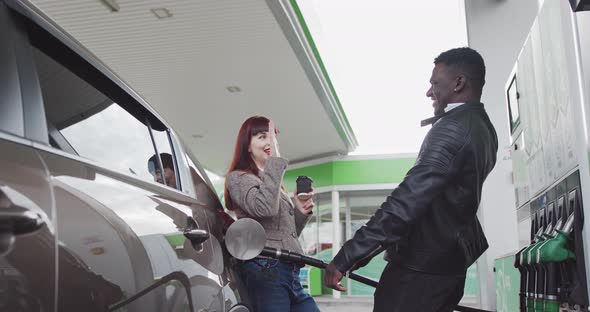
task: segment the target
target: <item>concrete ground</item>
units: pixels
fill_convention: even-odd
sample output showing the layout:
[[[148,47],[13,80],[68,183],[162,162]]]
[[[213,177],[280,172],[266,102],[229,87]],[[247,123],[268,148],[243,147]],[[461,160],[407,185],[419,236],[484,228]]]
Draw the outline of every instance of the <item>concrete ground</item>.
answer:
[[[321,312],[372,312],[373,304],[373,297],[359,296],[358,297],[352,296],[344,296],[339,299],[335,299],[330,296],[320,296],[318,297],[314,297],[314,299],[318,305]],[[466,306],[476,307],[474,300],[469,298],[464,298],[460,304]]]
[[[346,296],[339,299],[335,299],[330,296],[321,296],[317,297],[313,297],[322,312],[372,312],[373,302],[373,297],[353,297]]]

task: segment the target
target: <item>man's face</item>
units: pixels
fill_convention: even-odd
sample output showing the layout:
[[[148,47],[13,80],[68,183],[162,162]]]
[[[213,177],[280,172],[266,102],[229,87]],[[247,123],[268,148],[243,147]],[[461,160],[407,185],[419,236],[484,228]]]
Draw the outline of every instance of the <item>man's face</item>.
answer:
[[[162,179],[165,179],[167,187],[168,186],[174,188],[176,188],[176,181],[175,174],[173,170],[169,168],[164,168],[164,175],[161,174],[160,170],[156,170],[154,177],[155,181],[159,183],[164,184],[164,180]]]
[[[452,70],[448,68],[445,64],[440,63],[435,65],[430,80],[431,86],[425,95],[433,100],[434,115],[438,115],[444,113],[444,110],[448,103],[452,103],[452,98],[454,94],[455,83],[456,81],[456,76],[452,74]]]

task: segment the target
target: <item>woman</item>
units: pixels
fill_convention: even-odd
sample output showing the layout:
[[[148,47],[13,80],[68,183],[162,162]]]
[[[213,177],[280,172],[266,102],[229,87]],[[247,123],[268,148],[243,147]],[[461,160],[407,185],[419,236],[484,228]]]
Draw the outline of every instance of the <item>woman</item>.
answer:
[[[224,196],[227,208],[235,211],[237,218],[251,218],[256,220],[264,227],[267,237],[266,246],[303,253],[298,237],[309,218],[314,206],[313,198],[303,201],[296,198],[292,201],[282,186],[282,180],[288,161],[280,156],[274,123],[265,117],[255,116],[246,120],[239,130],[233,158],[226,180]],[[258,257],[243,263],[241,276],[249,293],[255,312],[273,311],[319,311],[315,302],[311,296],[303,291],[299,278],[300,265],[268,258]]]

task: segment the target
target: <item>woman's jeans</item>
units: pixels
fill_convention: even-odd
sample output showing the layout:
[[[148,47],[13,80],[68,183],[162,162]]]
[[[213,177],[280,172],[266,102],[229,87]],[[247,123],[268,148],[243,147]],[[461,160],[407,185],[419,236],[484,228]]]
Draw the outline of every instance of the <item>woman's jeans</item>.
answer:
[[[319,310],[315,302],[311,296],[303,290],[299,278],[299,267],[292,263],[288,263],[273,259],[253,259],[243,263],[240,274],[248,292],[251,301],[256,312],[309,312],[315,312]]]

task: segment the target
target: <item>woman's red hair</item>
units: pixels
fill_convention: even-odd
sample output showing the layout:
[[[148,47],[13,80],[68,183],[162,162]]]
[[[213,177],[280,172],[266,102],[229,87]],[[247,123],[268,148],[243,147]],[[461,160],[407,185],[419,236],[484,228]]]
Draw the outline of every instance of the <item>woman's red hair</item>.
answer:
[[[269,124],[270,120],[268,118],[261,116],[254,116],[247,119],[242,125],[239,130],[234,150],[233,158],[229,168],[228,173],[235,171],[242,171],[246,174],[249,173],[258,176],[259,170],[251,156],[248,150],[251,142],[252,137],[262,132],[269,132]],[[225,204],[229,210],[234,210],[237,206],[232,200],[227,187],[227,181],[226,179],[224,192]]]

